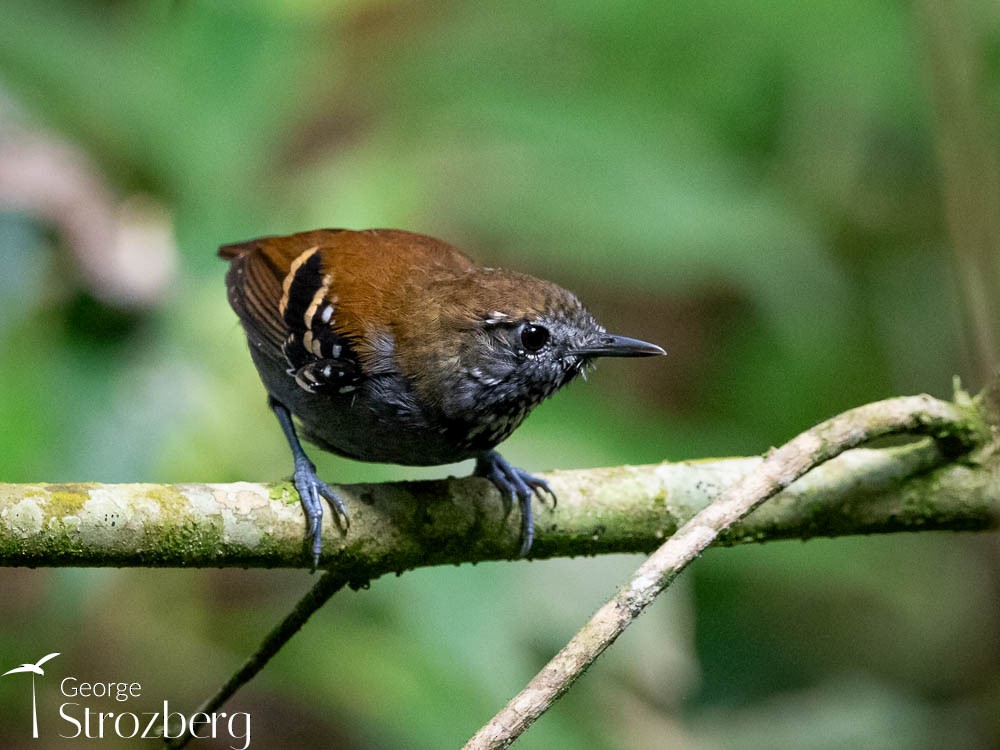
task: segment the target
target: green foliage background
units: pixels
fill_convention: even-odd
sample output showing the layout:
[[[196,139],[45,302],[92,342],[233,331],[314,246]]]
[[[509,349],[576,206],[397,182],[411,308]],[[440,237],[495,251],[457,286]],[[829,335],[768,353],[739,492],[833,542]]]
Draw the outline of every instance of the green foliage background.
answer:
[[[169,209],[181,266],[167,297],[152,309],[117,309],[96,299],[45,218],[9,208],[0,221],[0,481],[272,481],[290,474],[290,460],[225,299],[219,243],[320,226],[397,226],[446,238],[482,260],[551,278],[576,291],[610,329],[664,344],[667,360],[608,363],[540,409],[504,448],[513,462],[535,470],[757,453],[845,407],[919,390],[948,396],[954,372],[978,387],[944,211],[927,49],[934,16],[897,0],[574,2],[125,2],[5,0],[0,28],[0,131],[56,134],[85,152],[119,198],[145,194]],[[520,743],[524,748],[988,748],[1000,743],[1000,618],[996,537],[928,534],[711,551]],[[336,597],[228,708],[252,712],[255,747],[456,748],[521,686],[639,561],[635,556],[423,570]],[[38,683],[43,747],[59,747],[56,676],[140,681],[150,702],[190,709],[231,672],[313,580],[300,571],[5,570],[0,571],[0,668],[61,650]],[[1000,139],[1000,15],[992,4],[962,5],[977,32],[975,88],[993,147]],[[421,470],[355,464],[313,451],[322,475],[334,481],[372,481],[467,472],[468,466]],[[0,679],[0,747],[21,745],[30,719],[24,683]]]

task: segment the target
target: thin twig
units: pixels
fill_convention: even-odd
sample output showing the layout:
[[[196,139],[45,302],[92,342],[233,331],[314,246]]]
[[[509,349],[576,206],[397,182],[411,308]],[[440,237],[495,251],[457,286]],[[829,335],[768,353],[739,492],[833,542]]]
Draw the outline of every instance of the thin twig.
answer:
[[[720,534],[767,499],[816,466],[865,441],[885,435],[904,432],[925,433],[944,440],[951,450],[968,449],[983,439],[982,425],[971,419],[968,411],[925,395],[891,399],[853,409],[804,432],[780,448],[770,452],[757,469],[724,492],[665,542],[542,670],[503,709],[468,741],[464,750],[481,750],[507,747],[529,727],[638,616],[665,589],[692,560],[702,553]]]
[[[995,293],[1000,284],[1000,215],[995,208],[1000,204],[1000,158],[984,72],[989,64],[992,39],[991,25],[983,22],[989,5],[965,1],[942,4],[936,0],[922,0],[912,5],[917,25],[917,40],[921,46],[936,149],[941,174],[940,187],[956,278],[961,287],[959,296],[965,347],[972,360],[968,364],[978,378],[987,378],[1000,360],[1000,297]]]
[[[279,625],[270,632],[257,650],[231,678],[211,697],[202,704],[193,714],[212,714],[219,708],[241,687],[251,680],[301,628],[309,618],[313,614],[334,594],[346,585],[348,579],[333,573],[324,573],[316,583]],[[167,740],[164,744],[164,749],[177,750],[185,747],[194,735],[186,731],[178,737]]]

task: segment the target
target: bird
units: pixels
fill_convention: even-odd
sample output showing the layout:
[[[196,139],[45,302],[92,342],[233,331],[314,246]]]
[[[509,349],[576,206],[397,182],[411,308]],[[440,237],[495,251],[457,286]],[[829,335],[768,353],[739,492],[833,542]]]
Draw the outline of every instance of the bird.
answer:
[[[246,333],[250,354],[294,459],[293,481],[304,509],[314,571],[322,553],[323,498],[329,503],[342,534],[349,532],[349,514],[339,494],[319,477],[298,436],[326,451],[360,461],[429,466],[475,459],[474,475],[489,479],[512,506],[517,499],[521,515],[520,557],[527,557],[533,544],[532,496],[557,500],[548,482],[508,463],[496,449],[540,402],[574,379],[600,357],[646,357],[667,353],[653,343],[608,333],[573,294],[555,283],[520,272],[479,265],[451,244],[426,235],[395,229],[319,229],[282,236],[268,236],[220,246],[218,255],[229,262],[226,278],[228,300]]]
[[[29,672],[40,675],[44,675],[44,670],[41,669],[41,665],[61,654],[58,652],[54,652],[46,655],[34,664],[26,663],[7,671],[0,676],[6,676],[11,674]]]

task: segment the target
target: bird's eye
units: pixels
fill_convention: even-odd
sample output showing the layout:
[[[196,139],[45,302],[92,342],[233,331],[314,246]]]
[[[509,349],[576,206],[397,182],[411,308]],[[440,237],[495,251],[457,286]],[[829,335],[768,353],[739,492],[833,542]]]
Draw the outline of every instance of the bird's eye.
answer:
[[[536,352],[542,349],[548,343],[550,336],[548,329],[541,326],[530,324],[525,324],[521,330],[521,342],[525,349],[530,352]]]

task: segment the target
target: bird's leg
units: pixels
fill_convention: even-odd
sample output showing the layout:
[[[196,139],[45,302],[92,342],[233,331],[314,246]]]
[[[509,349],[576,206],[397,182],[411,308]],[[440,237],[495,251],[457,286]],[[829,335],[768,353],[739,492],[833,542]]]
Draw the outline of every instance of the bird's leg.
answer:
[[[521,512],[521,547],[518,555],[525,558],[531,549],[534,533],[534,528],[531,505],[532,495],[537,493],[541,501],[545,492],[552,500],[554,509],[557,497],[547,482],[511,465],[497,451],[490,451],[477,458],[474,475],[489,479],[511,503],[517,497]]]
[[[297,436],[290,411],[281,403],[270,396],[268,402],[280,424],[293,455],[294,467],[293,481],[299,493],[308,524],[307,538],[311,541],[314,572],[318,566],[322,545],[321,539],[323,510],[320,497],[326,498],[335,512],[335,520],[338,526],[346,530],[349,526],[349,514],[341,499],[316,473],[315,466],[305,453]]]

